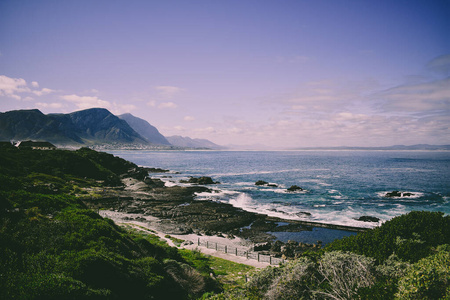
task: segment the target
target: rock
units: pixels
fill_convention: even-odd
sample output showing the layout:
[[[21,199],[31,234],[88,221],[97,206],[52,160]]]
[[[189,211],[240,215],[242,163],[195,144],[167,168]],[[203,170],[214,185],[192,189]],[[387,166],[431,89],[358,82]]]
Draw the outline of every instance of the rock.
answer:
[[[259,243],[254,245],[253,250],[256,251],[261,251],[270,250],[272,245],[271,244],[270,242],[267,242],[263,243]]]
[[[302,191],[304,190],[300,187],[296,185],[293,185],[286,190],[289,192]]]
[[[147,185],[148,186],[152,188],[161,188],[165,186],[165,184],[162,180],[158,179],[154,179],[147,177],[144,180],[144,181]]]
[[[152,173],[167,173],[171,171],[169,170],[167,170],[159,168],[144,168],[147,172]]]
[[[375,217],[369,216],[362,216],[355,220],[366,222],[379,222],[380,220],[380,219]]]
[[[311,215],[311,213],[307,212],[300,212],[296,213],[297,216],[302,217],[310,217]]]
[[[277,185],[275,184],[269,183],[265,181],[261,180],[260,180],[256,182],[255,181],[255,185],[260,186],[275,187],[277,187]]]
[[[389,192],[385,194],[385,197],[400,197],[402,196],[401,192],[397,191],[391,191],[393,192]]]
[[[189,180],[182,180],[179,182],[184,183],[199,184],[203,185],[212,184],[220,184],[220,182],[214,182],[211,177],[203,176],[198,178],[192,177],[191,176]]]

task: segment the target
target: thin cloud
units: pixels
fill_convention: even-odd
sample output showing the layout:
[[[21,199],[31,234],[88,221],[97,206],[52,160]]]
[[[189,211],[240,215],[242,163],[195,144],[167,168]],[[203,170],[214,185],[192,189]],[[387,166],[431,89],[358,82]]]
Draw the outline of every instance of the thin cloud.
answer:
[[[383,101],[382,106],[385,111],[394,112],[412,112],[424,114],[428,114],[432,111],[450,111],[450,78],[445,78],[445,79],[429,82],[410,85],[402,85],[389,89],[378,94],[378,95]]]
[[[190,116],[185,116],[184,119],[184,121],[191,122],[189,121],[193,121],[196,119],[194,117]]]
[[[44,88],[39,91],[32,91],[32,93],[38,96],[46,95],[52,93],[56,91],[53,90],[48,88]]]
[[[183,89],[178,87],[172,86],[156,86],[155,88],[158,92],[159,96],[163,97],[164,98],[172,98],[176,95],[180,93]]]
[[[441,74],[444,74],[444,76],[450,75],[450,54],[446,54],[438,57],[432,60],[428,63],[426,67],[430,70]]]
[[[16,93],[21,93],[28,92],[30,91],[25,80],[21,78],[14,78],[8,77],[4,75],[0,75],[0,96],[7,96],[19,100],[22,98]]]
[[[73,94],[71,95],[67,95],[60,97],[64,100],[70,102],[74,104],[80,109],[85,109],[99,107],[106,108],[110,108],[111,106],[110,102],[97,98],[99,97],[93,96],[80,96]]]
[[[36,105],[39,108],[48,108],[59,109],[63,107],[63,104],[61,103],[56,103],[58,102],[51,103],[37,102]]]
[[[174,109],[178,107],[178,105],[172,102],[163,102],[158,105],[158,108],[163,109]]]

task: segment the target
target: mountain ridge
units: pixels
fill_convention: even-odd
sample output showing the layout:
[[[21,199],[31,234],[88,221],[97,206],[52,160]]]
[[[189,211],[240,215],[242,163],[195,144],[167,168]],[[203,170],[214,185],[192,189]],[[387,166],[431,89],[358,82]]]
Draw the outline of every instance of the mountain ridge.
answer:
[[[117,116],[121,119],[127,122],[132,128],[149,142],[153,144],[167,145],[171,146],[170,142],[159,132],[157,128],[153,126],[147,121],[143,119],[137,117],[129,113],[128,113]]]
[[[18,110],[0,113],[0,140],[45,140],[57,145],[73,145],[78,146],[111,143],[148,144],[146,140],[130,127],[126,121],[120,119],[107,110],[102,108],[93,108],[65,114],[50,114],[46,115],[37,109],[29,110]]]
[[[25,140],[46,141],[61,147],[79,147],[88,146],[100,149],[114,149],[118,148],[137,149],[162,149],[185,148],[216,149],[222,149],[226,148],[205,139],[192,139],[188,137],[176,137],[173,144],[146,120],[136,117],[129,113],[116,116],[106,109],[102,108],[91,108],[69,113],[55,113],[45,114],[37,109],[7,111],[0,114],[0,141],[21,141]]]
[[[226,149],[226,147],[218,145],[206,139],[201,139],[195,138],[193,139],[189,137],[185,137],[177,135],[173,135],[175,136],[170,136],[165,138],[174,146],[189,148],[210,149],[217,150],[221,150]]]

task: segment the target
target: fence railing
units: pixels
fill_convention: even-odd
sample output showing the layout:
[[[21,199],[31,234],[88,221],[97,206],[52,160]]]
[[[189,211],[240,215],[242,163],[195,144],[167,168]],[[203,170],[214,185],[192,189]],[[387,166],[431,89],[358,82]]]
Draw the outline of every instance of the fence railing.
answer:
[[[198,238],[197,245],[205,247],[209,249],[213,249],[219,252],[223,252],[224,253],[255,260],[259,262],[265,262],[271,265],[277,265],[281,264],[285,262],[285,260],[281,258],[275,257],[271,255],[260,254],[259,252],[245,250],[230,246],[214,242],[208,241],[204,241]]]

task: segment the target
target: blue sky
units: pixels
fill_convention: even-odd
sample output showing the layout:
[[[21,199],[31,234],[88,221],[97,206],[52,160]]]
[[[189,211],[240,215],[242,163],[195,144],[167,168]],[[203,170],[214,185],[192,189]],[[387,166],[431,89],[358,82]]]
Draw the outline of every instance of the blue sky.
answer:
[[[70,112],[92,107],[104,107],[116,114],[129,112],[148,121],[167,136],[178,135],[209,139],[217,144],[260,144],[279,147],[338,146],[381,146],[397,144],[450,144],[450,1],[372,1],[365,0],[289,1],[47,1],[1,0],[0,5],[0,111],[37,108],[46,113]]]

